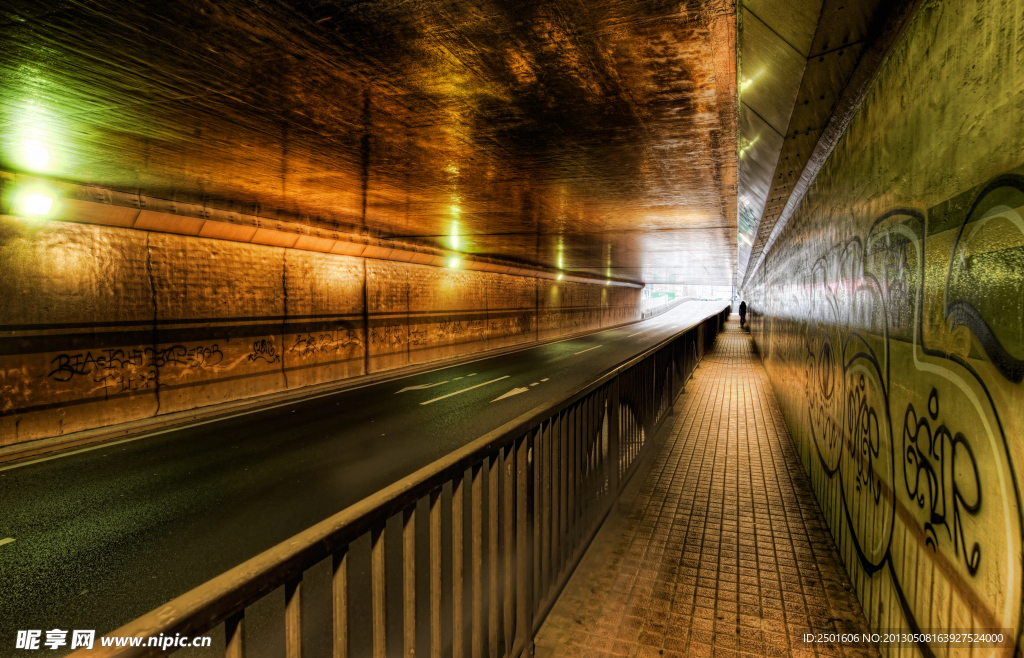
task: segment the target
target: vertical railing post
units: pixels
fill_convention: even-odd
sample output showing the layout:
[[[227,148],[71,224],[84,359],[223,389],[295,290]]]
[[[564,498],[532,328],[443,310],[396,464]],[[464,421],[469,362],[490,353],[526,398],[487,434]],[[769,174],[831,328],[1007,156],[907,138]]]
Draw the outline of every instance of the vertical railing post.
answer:
[[[302,602],[302,574],[286,583],[285,588],[285,654],[286,658],[302,658],[302,639],[301,624]]]
[[[513,640],[515,586],[514,577],[514,556],[515,546],[514,542],[515,530],[514,524],[515,472],[515,457],[514,450],[506,448],[503,461],[502,485],[502,544],[504,577],[503,581],[504,593],[502,609],[505,651],[505,656],[509,653]]]
[[[645,385],[643,389],[643,406],[646,411],[643,421],[643,428],[644,436],[643,441],[640,447],[641,452],[645,452],[647,446],[653,438],[653,430],[655,426],[656,410],[656,380],[657,376],[656,359],[656,354],[652,354],[643,363],[649,368],[649,372],[645,378]]]
[[[373,529],[371,533],[371,564],[372,636],[373,658],[387,658],[386,638],[387,634],[385,548],[386,537],[385,526],[381,525]]]
[[[544,532],[543,525],[546,514],[543,502],[544,498],[544,471],[546,467],[546,460],[543,455],[544,445],[544,423],[533,432],[533,439],[531,451],[528,456],[529,464],[532,470],[532,486],[534,505],[534,512],[531,525],[533,540],[533,590],[537,602],[544,598],[543,573],[543,540]],[[515,636],[510,634],[505,636],[507,645],[511,647],[514,641],[507,639]]]
[[[416,505],[411,505],[403,511],[403,654],[406,658],[414,658],[416,651]]]
[[[538,433],[539,441],[534,462],[540,465],[541,497],[539,501],[540,507],[541,525],[540,538],[541,544],[540,567],[539,574],[540,592],[547,592],[551,581],[552,545],[552,526],[553,510],[557,505],[557,496],[553,501],[552,454],[552,420],[547,420]]]
[[[618,497],[619,493],[621,467],[620,438],[619,399],[620,378],[617,374],[611,381],[609,395],[609,416],[608,459],[610,500],[613,504]]]
[[[488,479],[488,496],[487,517],[488,534],[487,539],[488,551],[488,594],[487,613],[489,655],[493,658],[498,657],[499,626],[499,515],[499,480],[502,468],[502,456],[500,451],[489,458]]]
[[[432,491],[429,498],[429,544],[430,566],[429,576],[430,584],[430,654],[431,658],[441,658],[442,652],[442,634],[441,630],[442,606],[442,577],[443,573],[442,550],[442,490],[438,488]]]
[[[348,600],[347,583],[348,575],[347,571],[348,547],[347,545],[334,553],[332,560],[333,630],[333,658],[348,658]]]
[[[515,444],[517,468],[516,488],[517,492],[516,510],[517,514],[516,532],[517,548],[516,552],[517,562],[517,618],[518,634],[523,643],[522,657],[532,658],[534,653],[533,636],[533,621],[534,607],[532,587],[533,583],[533,553],[530,549],[531,543],[530,528],[534,511],[531,492],[529,472],[528,453],[531,442],[528,435]]]
[[[452,481],[452,610],[453,623],[452,652],[453,658],[463,658],[465,641],[464,622],[465,607],[464,600],[464,506],[465,497],[464,478],[460,473]]]
[[[246,652],[244,638],[244,609],[228,618],[225,622],[225,642],[226,640],[225,654],[226,658],[245,658]]]
[[[669,413],[673,413],[676,393],[676,340],[674,339],[669,346],[669,383],[668,387],[669,393]]]
[[[484,626],[483,576],[482,569],[483,563],[484,511],[483,506],[484,476],[482,462],[472,466],[471,501],[471,603],[472,626],[471,631],[471,657],[476,658],[483,658],[486,652],[485,647],[486,640]]]

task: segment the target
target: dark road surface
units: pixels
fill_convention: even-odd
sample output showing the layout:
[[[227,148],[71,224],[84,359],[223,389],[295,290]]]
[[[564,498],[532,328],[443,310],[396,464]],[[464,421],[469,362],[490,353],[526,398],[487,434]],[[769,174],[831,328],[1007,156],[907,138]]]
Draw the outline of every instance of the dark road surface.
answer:
[[[486,359],[183,428],[141,439],[0,470],[0,539],[15,539],[0,546],[0,655],[12,654],[17,629],[95,629],[98,637],[293,535],[540,404],[580,388],[602,372],[668,336],[723,308],[723,302],[689,302],[666,314],[644,322]]]

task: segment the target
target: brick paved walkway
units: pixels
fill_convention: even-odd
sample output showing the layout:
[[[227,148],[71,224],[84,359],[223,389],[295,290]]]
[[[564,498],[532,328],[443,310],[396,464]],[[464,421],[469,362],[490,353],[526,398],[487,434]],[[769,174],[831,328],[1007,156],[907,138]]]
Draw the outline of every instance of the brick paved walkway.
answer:
[[[638,470],[619,505],[597,537],[536,638],[538,658],[582,656],[878,656],[876,648],[804,643],[804,632],[868,632],[864,616],[798,458],[759,358],[751,352],[750,335],[739,332],[735,314],[677,403],[672,426],[647,473]]]

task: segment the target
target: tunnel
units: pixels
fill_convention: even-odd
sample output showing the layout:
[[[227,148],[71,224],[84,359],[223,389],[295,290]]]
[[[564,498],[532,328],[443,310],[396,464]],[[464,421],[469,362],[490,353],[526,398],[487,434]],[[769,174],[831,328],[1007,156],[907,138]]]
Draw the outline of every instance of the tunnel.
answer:
[[[0,24],[0,655],[300,658],[688,656],[1021,656],[1024,652],[1024,513],[1017,467],[1024,459],[1024,9],[1022,0],[180,0],[7,0]]]

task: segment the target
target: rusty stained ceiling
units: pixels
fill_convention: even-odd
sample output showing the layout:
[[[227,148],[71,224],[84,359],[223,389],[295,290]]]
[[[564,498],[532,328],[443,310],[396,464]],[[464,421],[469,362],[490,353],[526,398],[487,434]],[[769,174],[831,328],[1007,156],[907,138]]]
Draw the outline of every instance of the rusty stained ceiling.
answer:
[[[729,0],[524,2],[391,0],[373,3],[329,0],[303,2],[58,0],[54,2],[15,0],[5,3],[0,20],[0,130],[3,136],[0,169],[327,226],[379,237],[410,238],[433,246],[636,281],[731,285],[736,264],[736,134],[735,7]]]

